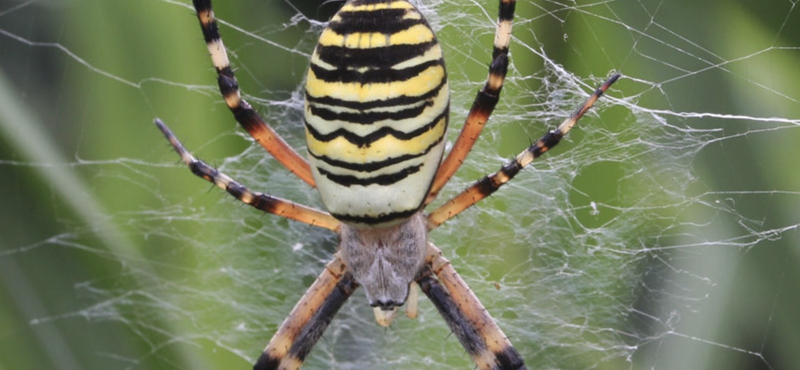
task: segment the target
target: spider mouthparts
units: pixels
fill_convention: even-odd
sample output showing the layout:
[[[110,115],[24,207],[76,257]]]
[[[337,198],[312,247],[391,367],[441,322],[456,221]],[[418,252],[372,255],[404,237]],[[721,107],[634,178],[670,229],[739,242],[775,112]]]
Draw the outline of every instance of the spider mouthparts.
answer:
[[[379,300],[374,302],[370,302],[370,306],[374,308],[378,308],[383,311],[388,311],[395,310],[397,306],[398,307],[404,304],[406,302],[394,302],[394,301],[390,299],[391,300],[383,301]]]
[[[397,309],[396,307],[390,310],[384,310],[381,308],[375,307],[373,309],[376,322],[383,327],[389,327],[397,315]]]

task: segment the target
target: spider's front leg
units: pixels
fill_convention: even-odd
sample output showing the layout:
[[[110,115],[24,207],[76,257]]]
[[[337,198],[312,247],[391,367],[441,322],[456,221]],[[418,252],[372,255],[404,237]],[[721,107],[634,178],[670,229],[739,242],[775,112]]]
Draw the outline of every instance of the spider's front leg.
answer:
[[[527,370],[522,358],[489,314],[469,287],[451,265],[449,261],[443,257],[440,250],[432,244],[428,243],[426,263],[428,267],[420,275],[416,281],[423,291],[434,304],[449,326],[480,370]],[[438,279],[431,276],[432,272]]]
[[[271,370],[275,369],[292,370],[300,368],[305,358],[322,335],[337,312],[358,286],[342,260],[338,252],[334,260],[326,265],[324,270],[311,287],[309,288],[273,337],[254,366],[253,370]]]

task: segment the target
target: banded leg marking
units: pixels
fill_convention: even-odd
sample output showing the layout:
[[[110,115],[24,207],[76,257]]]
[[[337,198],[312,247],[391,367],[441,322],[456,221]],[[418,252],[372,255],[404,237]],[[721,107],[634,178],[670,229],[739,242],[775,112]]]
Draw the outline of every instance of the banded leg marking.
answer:
[[[254,370],[269,370],[273,369],[290,370],[299,369],[308,354],[326,329],[335,314],[358,286],[351,274],[346,272],[346,267],[337,252],[334,260],[326,265],[325,269],[296,305],[267,346],[253,367]]]
[[[327,213],[286,200],[258,192],[253,192],[226,175],[218,171],[204,162],[196,159],[192,154],[188,152],[182,144],[171,131],[160,119],[156,119],[155,124],[169,141],[173,148],[180,156],[182,160],[191,170],[194,174],[220,187],[242,202],[262,211],[298,221],[311,225],[337,231],[340,222]]]
[[[225,47],[219,33],[218,25],[215,19],[210,0],[194,0],[193,2],[206,44],[218,76],[218,83],[221,95],[237,121],[255,140],[288,170],[313,187],[315,184],[308,161],[284,141],[258,114],[246,101],[242,99],[238,84],[228,58]]]
[[[608,88],[621,76],[617,72],[601,86],[568,118],[554,131],[549,132],[520,154],[513,160],[503,166],[500,170],[481,179],[461,193],[429,214],[428,219],[428,226],[430,230],[435,228],[496,191],[503,185],[509,181],[523,168],[547,151],[558,144],[563,136],[568,133],[575,124]]]
[[[468,286],[451,265],[449,261],[442,256],[440,250],[432,244],[428,242],[428,251],[427,262],[438,281],[428,273],[418,278],[417,282],[423,291],[434,304],[462,345],[469,354],[480,370],[526,370],[523,360],[519,354]]]
[[[498,24],[496,30],[493,48],[493,59],[489,69],[489,74],[484,86],[478,93],[474,101],[457,140],[438,170],[425,203],[427,205],[435,199],[439,192],[455,173],[461,165],[480,135],[484,126],[499,100],[500,93],[507,73],[508,63],[508,55],[516,0],[501,0],[499,6]]]

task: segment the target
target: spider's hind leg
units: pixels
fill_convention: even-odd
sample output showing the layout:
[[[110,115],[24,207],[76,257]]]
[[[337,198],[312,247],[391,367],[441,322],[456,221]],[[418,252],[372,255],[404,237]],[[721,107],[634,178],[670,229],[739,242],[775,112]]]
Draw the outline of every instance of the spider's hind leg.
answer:
[[[616,72],[602,85],[578,108],[554,130],[547,133],[494,174],[490,174],[478,181],[458,195],[433,211],[428,216],[428,230],[438,227],[444,222],[460,213],[472,205],[492,194],[509,181],[522,169],[544,153],[557,145],[560,141],[606,91],[615,82],[622,76]]]
[[[228,58],[224,44],[220,35],[218,25],[212,9],[211,0],[192,0],[211,59],[218,76],[218,86],[225,102],[239,124],[266,150],[288,170],[313,187],[315,184],[308,161],[285,142],[269,124],[242,98],[238,83],[235,77]]]
[[[482,89],[478,92],[460,133],[452,148],[442,162],[438,170],[425,202],[426,206],[435,199],[439,192],[461,166],[473,146],[478,139],[484,127],[500,99],[500,95],[507,72],[509,63],[508,57],[516,0],[500,0],[497,23],[493,48],[493,59],[490,64],[487,79]]]

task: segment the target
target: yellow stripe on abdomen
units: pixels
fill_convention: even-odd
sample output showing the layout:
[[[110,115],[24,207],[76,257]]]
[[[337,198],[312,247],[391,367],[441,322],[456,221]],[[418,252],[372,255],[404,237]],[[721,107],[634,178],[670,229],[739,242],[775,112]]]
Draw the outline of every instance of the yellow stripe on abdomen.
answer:
[[[313,135],[307,133],[307,142],[309,151],[313,156],[318,158],[323,156],[336,161],[341,161],[356,164],[364,164],[372,162],[378,162],[407,155],[412,155],[429,151],[431,147],[440,142],[446,128],[447,122],[446,117],[441,117],[432,123],[432,127],[419,135],[410,139],[399,138],[390,133],[379,135],[383,136],[366,145],[360,145],[343,136],[338,136],[328,141],[317,140]]]
[[[446,77],[443,65],[434,65],[405,81],[399,81],[384,83],[364,83],[360,81],[346,82],[320,80],[311,69],[307,75],[306,93],[313,97],[334,97],[341,100],[359,102],[386,100],[403,96],[410,97],[423,95],[440,85]]]

